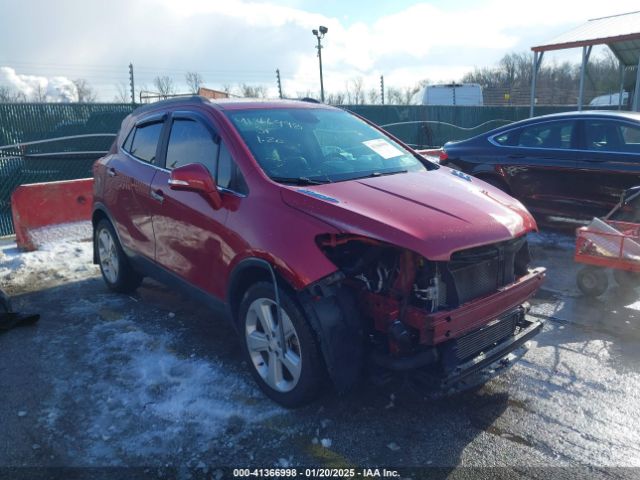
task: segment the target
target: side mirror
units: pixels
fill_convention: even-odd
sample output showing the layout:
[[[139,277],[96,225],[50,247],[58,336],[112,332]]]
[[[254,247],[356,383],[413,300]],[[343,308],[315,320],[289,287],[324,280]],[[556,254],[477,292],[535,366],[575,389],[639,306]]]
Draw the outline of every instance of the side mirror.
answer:
[[[208,170],[202,164],[196,163],[192,163],[175,168],[171,173],[168,183],[172,190],[197,192],[209,200],[214,209],[219,209],[222,205],[222,199],[220,193],[218,192],[216,182]]]
[[[623,205],[627,203],[640,192],[640,186],[635,186],[626,190],[622,193],[620,202]]]

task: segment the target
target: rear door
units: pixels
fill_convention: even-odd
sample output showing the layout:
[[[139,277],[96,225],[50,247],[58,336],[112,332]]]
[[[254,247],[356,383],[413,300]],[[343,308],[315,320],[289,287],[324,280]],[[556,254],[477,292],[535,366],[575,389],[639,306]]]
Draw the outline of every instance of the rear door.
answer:
[[[634,122],[604,118],[587,118],[582,121],[580,151],[575,179],[576,189],[589,217],[598,216],[604,216],[619,201],[621,193],[631,186],[640,185],[640,125]]]
[[[114,156],[107,165],[109,188],[105,189],[105,202],[117,229],[123,247],[132,253],[140,254],[152,260],[155,256],[154,237],[150,213],[154,201],[150,194],[150,187],[157,170],[159,143],[164,126],[165,116],[152,116],[142,120],[133,127],[121,147],[119,155]]]
[[[580,209],[580,203],[575,194],[572,183],[576,164],[577,127],[575,120],[551,120],[532,124],[499,134],[489,139],[500,148],[500,165],[514,196],[520,200],[539,217],[574,216]]]

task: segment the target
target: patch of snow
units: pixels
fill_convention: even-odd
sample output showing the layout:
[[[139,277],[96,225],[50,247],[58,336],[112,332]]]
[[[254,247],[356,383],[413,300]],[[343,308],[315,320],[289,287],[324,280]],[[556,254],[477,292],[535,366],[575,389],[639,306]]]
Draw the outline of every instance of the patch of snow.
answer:
[[[68,242],[59,241],[42,245],[39,250],[31,252],[21,252],[13,241],[0,243],[0,285],[10,294],[14,294],[63,283],[83,280],[98,275],[99,271],[98,267],[93,264],[93,253],[92,242],[66,241]]]
[[[289,456],[288,458],[279,458],[277,463],[276,466],[282,468],[288,468],[292,466],[293,462],[293,456]]]
[[[64,434],[66,425],[71,421],[76,427],[76,455],[88,463],[118,462],[118,452],[141,458],[148,458],[174,451],[188,438],[197,440],[201,454],[207,452],[218,441],[232,446],[235,435],[243,435],[265,420],[284,413],[281,408],[263,397],[255,385],[220,361],[186,357],[178,354],[173,347],[174,337],[167,333],[149,333],[141,330],[131,318],[96,323],[80,340],[85,347],[80,359],[69,360],[85,366],[71,378],[54,379],[54,390],[41,421],[54,438]],[[73,418],[59,414],[60,406],[68,413],[70,405],[82,404],[81,415]],[[240,424],[241,428],[235,433],[231,432],[230,424]]]
[[[35,229],[30,230],[29,234],[34,244],[39,247],[50,244],[56,243],[84,241],[91,241],[92,237],[92,226],[90,221],[82,221],[80,222],[75,222],[51,225]]]

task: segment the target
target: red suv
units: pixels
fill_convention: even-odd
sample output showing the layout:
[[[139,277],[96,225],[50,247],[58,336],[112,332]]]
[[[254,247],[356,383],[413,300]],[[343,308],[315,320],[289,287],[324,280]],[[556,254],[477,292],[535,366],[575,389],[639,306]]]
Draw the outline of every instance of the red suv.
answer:
[[[364,367],[398,371],[420,369],[445,383],[453,382],[506,356],[539,331],[542,325],[526,316],[526,303],[543,281],[545,269],[531,269],[526,234],[536,229],[536,223],[521,203],[494,187],[458,171],[430,163],[395,138],[351,113],[317,103],[286,101],[212,101],[197,97],[164,101],[140,108],[126,118],[108,155],[95,162],[94,257],[109,288],[120,293],[138,288],[143,276],[151,276],[193,294],[204,301],[225,304],[241,338],[241,345],[256,381],[269,397],[287,407],[298,406],[315,398],[328,378],[340,391],[352,385]]]

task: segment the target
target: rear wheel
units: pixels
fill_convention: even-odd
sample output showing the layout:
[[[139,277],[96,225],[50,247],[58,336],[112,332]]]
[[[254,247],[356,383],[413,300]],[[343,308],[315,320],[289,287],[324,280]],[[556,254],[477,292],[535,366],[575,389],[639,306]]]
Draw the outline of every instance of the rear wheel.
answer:
[[[96,226],[94,232],[94,247],[97,253],[100,268],[104,281],[111,290],[121,293],[129,293],[138,288],[142,280],[142,276],[135,271],[131,266],[119,242],[112,224],[107,220],[103,218]]]
[[[608,289],[608,277],[605,269],[592,266],[588,266],[582,268],[577,275],[577,285],[581,292],[586,296],[595,297],[602,295]]]
[[[253,376],[264,393],[279,404],[291,408],[301,406],[312,401],[317,397],[324,380],[324,367],[315,337],[301,309],[287,292],[279,289],[280,305],[280,325],[273,284],[266,282],[259,282],[250,287],[245,294],[239,307],[239,319],[243,348]]]

